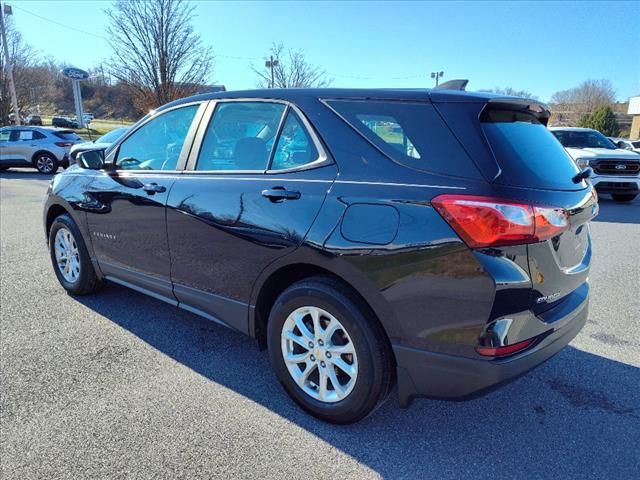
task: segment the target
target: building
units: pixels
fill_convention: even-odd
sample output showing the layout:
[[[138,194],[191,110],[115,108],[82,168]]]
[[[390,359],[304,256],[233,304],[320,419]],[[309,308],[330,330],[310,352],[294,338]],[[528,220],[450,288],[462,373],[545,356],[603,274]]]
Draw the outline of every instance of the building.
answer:
[[[629,99],[628,114],[633,116],[632,121],[630,132],[630,139],[640,139],[640,95],[636,96]]]

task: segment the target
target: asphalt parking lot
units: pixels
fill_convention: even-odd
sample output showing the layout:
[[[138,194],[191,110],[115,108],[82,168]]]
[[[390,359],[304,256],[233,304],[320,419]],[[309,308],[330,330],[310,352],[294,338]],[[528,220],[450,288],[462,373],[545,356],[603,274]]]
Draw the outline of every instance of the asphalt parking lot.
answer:
[[[259,352],[253,340],[195,316],[119,286],[109,285],[94,297],[72,298],[58,285],[50,265],[41,224],[41,206],[49,179],[26,169],[0,173],[0,375],[1,479],[57,478],[431,478],[435,479],[526,478],[638,478],[640,467],[640,198],[624,206],[602,197],[600,215],[592,225],[594,244],[591,308],[589,323],[569,347],[527,376],[481,399],[458,403],[418,399],[409,410],[400,410],[396,394],[370,417],[355,425],[339,427],[321,423],[299,410],[280,387],[270,369],[266,352]]]

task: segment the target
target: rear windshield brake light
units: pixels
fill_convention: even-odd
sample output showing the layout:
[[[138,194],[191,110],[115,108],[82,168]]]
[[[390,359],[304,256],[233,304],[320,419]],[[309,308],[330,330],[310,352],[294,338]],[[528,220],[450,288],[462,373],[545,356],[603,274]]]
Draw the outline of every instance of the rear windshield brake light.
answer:
[[[492,197],[444,194],[433,199],[432,204],[438,212],[470,248],[494,247],[507,245],[536,243],[555,237],[568,229],[570,225],[568,212],[561,208],[538,206],[498,199]]]

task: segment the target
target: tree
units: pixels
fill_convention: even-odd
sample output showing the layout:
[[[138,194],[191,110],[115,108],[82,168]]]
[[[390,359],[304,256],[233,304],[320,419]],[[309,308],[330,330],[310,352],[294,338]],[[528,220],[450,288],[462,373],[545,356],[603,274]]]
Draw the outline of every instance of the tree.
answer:
[[[196,93],[200,87],[206,84],[213,72],[214,60],[211,49],[203,45],[201,38],[194,32],[191,22],[193,18],[194,7],[189,5],[183,0],[158,0],[152,1],[116,0],[113,9],[105,10],[110,23],[107,32],[114,55],[109,64],[109,73],[132,89],[137,108],[143,112],[176,99]]]
[[[496,87],[492,89],[479,90],[479,91],[494,93],[509,96],[520,97],[537,100],[539,98],[526,90],[518,90],[511,87]]]
[[[616,137],[620,134],[620,129],[613,111],[607,104],[599,107],[591,114],[586,115],[581,118],[579,125],[580,127],[591,128],[599,131],[607,136]]]
[[[551,99],[551,103],[556,105],[556,110],[569,110],[577,113],[583,116],[593,113],[597,108],[603,105],[609,105],[615,102],[615,96],[616,92],[610,80],[604,79],[599,80],[588,80],[584,82],[577,87],[557,92],[552,95]]]
[[[4,18],[7,41],[7,45],[9,52],[9,59],[13,69],[13,74],[19,111],[25,113],[31,103],[33,89],[38,86],[38,79],[31,76],[29,71],[35,64],[35,55],[31,46],[26,43],[19,31],[15,29],[12,18],[8,16]],[[9,121],[8,115],[12,109],[9,88],[9,82],[5,66],[6,64],[5,60],[4,49],[0,47],[0,124],[7,124]]]
[[[328,78],[324,70],[308,63],[302,51],[298,50],[286,49],[282,43],[278,44],[274,43],[270,49],[269,54],[277,63],[273,70],[274,87],[279,88],[319,88],[329,86],[333,80]],[[262,88],[268,88],[271,84],[272,73],[270,68],[266,66],[261,68],[257,68],[251,65],[251,69],[258,75],[257,87]]]

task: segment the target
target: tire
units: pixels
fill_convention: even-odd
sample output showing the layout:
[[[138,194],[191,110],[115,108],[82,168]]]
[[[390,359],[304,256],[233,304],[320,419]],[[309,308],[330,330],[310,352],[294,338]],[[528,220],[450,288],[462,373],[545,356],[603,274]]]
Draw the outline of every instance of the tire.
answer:
[[[36,155],[33,160],[33,163],[35,167],[40,173],[50,175],[54,174],[57,172],[59,165],[57,158],[52,154],[47,152],[41,152]]]
[[[292,285],[281,294],[273,305],[269,318],[267,337],[270,359],[276,375],[287,392],[303,409],[320,419],[337,424],[346,424],[358,421],[374,411],[388,396],[394,381],[394,364],[391,348],[386,335],[381,326],[357,295],[337,281],[327,277],[313,277]],[[314,311],[318,313],[320,338],[316,337],[313,325]],[[307,328],[307,338],[294,320],[294,311]],[[303,362],[285,362],[285,355],[294,355],[300,358],[305,357],[304,369]],[[340,324],[334,334],[320,342],[325,332]],[[319,388],[323,377],[325,389]],[[314,348],[310,348],[309,341],[315,342]],[[347,369],[338,368],[337,363]],[[298,377],[299,381],[294,380],[294,374]],[[337,389],[334,380],[340,385]]]
[[[72,218],[67,214],[59,215],[53,222],[49,234],[49,244],[50,256],[55,273],[61,285],[69,293],[73,295],[88,295],[99,289],[101,283],[96,274],[84,241],[78,227]],[[64,251],[64,258],[74,258],[68,269],[63,268],[69,262],[64,262],[63,257],[60,253]]]
[[[617,202],[630,202],[634,200],[636,198],[637,194],[612,194],[613,199]]]

